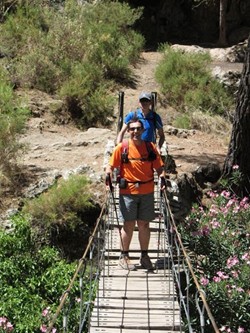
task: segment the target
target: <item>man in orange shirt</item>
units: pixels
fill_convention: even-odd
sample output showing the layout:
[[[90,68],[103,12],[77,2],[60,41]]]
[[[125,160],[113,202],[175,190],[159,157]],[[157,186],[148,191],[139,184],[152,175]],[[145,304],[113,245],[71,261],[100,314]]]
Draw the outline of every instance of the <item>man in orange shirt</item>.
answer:
[[[152,270],[153,266],[148,254],[148,249],[150,237],[150,233],[149,222],[155,217],[154,208],[154,169],[161,178],[161,188],[165,189],[165,176],[164,165],[158,152],[156,147],[153,143],[142,141],[141,136],[144,130],[142,121],[137,118],[133,118],[128,124],[128,130],[130,137],[124,150],[124,143],[119,143],[115,148],[110,160],[110,162],[106,169],[106,184],[109,186],[112,178],[112,171],[116,168],[120,169],[120,181],[119,185],[120,189],[119,201],[120,213],[120,220],[124,223],[121,233],[121,249],[120,266],[125,269],[134,270],[135,266],[131,262],[129,258],[129,249],[136,221],[138,227],[141,252],[140,264],[144,269]]]

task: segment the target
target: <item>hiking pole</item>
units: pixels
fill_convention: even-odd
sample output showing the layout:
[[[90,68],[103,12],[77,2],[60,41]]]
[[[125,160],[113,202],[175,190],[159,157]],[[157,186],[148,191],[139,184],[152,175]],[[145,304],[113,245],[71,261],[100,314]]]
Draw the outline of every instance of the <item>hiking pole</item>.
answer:
[[[118,134],[121,129],[123,124],[123,118],[124,102],[124,92],[122,91],[120,91],[119,94],[118,111],[119,112],[118,123],[117,132]]]
[[[152,109],[155,113],[156,111],[157,97],[157,92],[153,92],[151,93],[152,97]]]

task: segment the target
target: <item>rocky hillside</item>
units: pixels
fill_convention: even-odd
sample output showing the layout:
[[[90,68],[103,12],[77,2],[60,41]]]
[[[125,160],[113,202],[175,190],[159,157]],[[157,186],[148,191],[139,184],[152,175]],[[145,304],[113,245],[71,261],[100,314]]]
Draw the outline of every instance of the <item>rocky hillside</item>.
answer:
[[[100,199],[104,190],[102,180],[104,169],[104,153],[108,142],[114,142],[117,132],[115,122],[112,129],[89,128],[86,132],[80,131],[70,123],[61,124],[55,123],[53,115],[50,111],[52,106],[61,102],[52,97],[38,91],[19,91],[20,96],[24,96],[34,116],[29,120],[25,134],[19,140],[26,144],[28,149],[21,162],[26,175],[25,183],[21,184],[20,189],[14,197],[6,195],[1,204],[3,214],[9,208],[17,208],[22,196],[31,196],[45,189],[59,174],[65,177],[73,172],[86,172],[93,181],[99,185],[94,187],[97,195]],[[207,134],[197,131],[173,131],[168,126],[168,122],[174,110],[158,107],[157,111],[161,114],[165,127],[164,127],[169,154],[174,158],[177,169],[177,174],[190,173],[201,165],[205,165],[210,162],[216,162],[222,166],[227,150],[228,138],[219,137],[212,134]],[[141,91],[160,91],[154,79],[154,70],[161,57],[159,52],[146,52],[141,55],[141,61],[133,70],[137,82],[136,87],[124,89],[125,96],[124,113],[137,106],[138,97]],[[241,72],[242,63],[229,63],[225,57],[225,50],[221,49],[214,61],[216,67],[221,66],[224,71],[226,66],[230,66],[230,71]]]

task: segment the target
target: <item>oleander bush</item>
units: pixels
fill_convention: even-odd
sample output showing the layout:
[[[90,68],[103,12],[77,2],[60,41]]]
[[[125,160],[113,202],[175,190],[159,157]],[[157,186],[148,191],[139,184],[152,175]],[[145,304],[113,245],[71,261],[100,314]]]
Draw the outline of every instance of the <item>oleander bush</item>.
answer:
[[[186,220],[180,227],[182,239],[186,245],[195,255],[194,267],[196,267],[196,274],[206,294],[208,304],[218,326],[221,331],[236,333],[248,332],[250,321],[250,291],[249,287],[250,265],[250,227],[249,223],[250,215],[250,209],[249,198],[238,199],[232,192],[225,190],[219,191],[212,191],[208,194],[211,200],[211,204],[207,208],[194,206],[192,211]]]

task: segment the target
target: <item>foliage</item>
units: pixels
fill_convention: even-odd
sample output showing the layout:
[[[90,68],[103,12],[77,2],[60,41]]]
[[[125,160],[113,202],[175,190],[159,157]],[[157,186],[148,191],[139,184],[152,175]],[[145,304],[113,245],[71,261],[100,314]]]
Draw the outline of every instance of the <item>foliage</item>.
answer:
[[[189,129],[194,128],[191,124],[190,119],[190,117],[186,114],[179,114],[181,115],[177,115],[173,121],[173,126],[177,128]]]
[[[13,176],[18,156],[21,154],[23,146],[17,141],[17,136],[23,131],[28,114],[28,110],[20,105],[22,104],[15,95],[12,88],[11,84],[8,79],[7,73],[0,66],[0,183],[11,183],[13,180]]]
[[[77,122],[78,126],[83,127],[89,127],[95,125],[109,125],[109,116],[111,116],[113,112],[113,106],[114,100],[112,96],[107,94],[107,91],[112,88],[109,83],[103,81],[103,73],[101,69],[93,64],[86,62],[75,66],[72,70],[72,74],[62,86],[59,93],[60,96],[65,98],[67,109],[70,110],[72,116]],[[99,84],[101,81],[104,84]],[[94,112],[89,111],[94,109]]]
[[[206,209],[202,207],[195,206],[186,221],[181,227],[182,238],[185,243],[196,255],[196,265],[197,269],[196,273],[206,293],[208,303],[211,309],[216,322],[221,326],[220,330],[230,332],[247,332],[250,322],[249,278],[250,270],[250,229],[249,225],[250,211],[249,198],[239,199],[229,191],[224,190],[220,192],[210,192],[211,205]]]
[[[100,212],[99,206],[94,204],[90,194],[89,183],[85,176],[81,175],[71,175],[67,180],[59,179],[57,183],[38,197],[28,201],[24,205],[22,212],[28,215],[34,231],[34,236],[37,240],[37,244],[48,244],[60,249],[61,253],[70,260],[72,260],[80,258],[89,241],[89,236],[94,226],[93,222],[98,216]]]
[[[167,45],[162,45],[161,50],[163,54],[163,57],[156,69],[155,77],[161,87],[161,91],[168,104],[174,107],[183,113],[190,115],[191,112],[196,111],[201,111],[209,115],[220,115],[227,118],[228,112],[233,106],[233,101],[231,96],[219,82],[213,78],[209,70],[208,66],[211,61],[209,54],[205,53],[183,53],[178,50],[174,50]]]
[[[13,230],[7,233],[0,230],[0,291],[1,297],[0,310],[1,316],[5,317],[14,327],[14,331],[18,333],[39,333],[42,322],[42,310],[50,306],[54,311],[62,291],[66,289],[75,268],[75,264],[70,264],[61,259],[58,252],[55,249],[47,247],[38,247],[31,228],[27,220],[20,216],[16,216],[13,221]]]
[[[224,136],[231,133],[231,124],[223,117],[219,115],[210,115],[199,110],[195,110],[190,113],[182,113],[178,112],[175,118],[172,123],[174,127],[180,128],[191,129],[198,129],[204,132],[216,134]]]
[[[74,228],[76,227],[77,223],[81,223],[83,222],[81,218],[84,212],[93,206],[88,189],[88,181],[86,177],[82,175],[72,175],[66,180],[61,180],[47,191],[38,197],[30,201],[27,201],[23,208],[23,213],[29,213],[34,224],[39,223],[40,225],[49,227],[54,224],[60,225],[61,224],[66,224]]]
[[[10,60],[9,71],[13,81],[22,87],[35,88],[51,93],[59,93],[66,101],[67,108],[79,126],[84,127],[108,124],[108,117],[113,115],[114,101],[110,96],[113,88],[121,82],[125,83],[132,81],[130,65],[137,61],[145,39],[133,30],[134,23],[141,17],[142,9],[131,9],[128,4],[110,1],[104,1],[93,4],[88,2],[80,4],[73,0],[66,0],[65,5],[58,8],[49,1],[38,0],[35,7],[32,1],[28,1],[17,7],[13,13],[9,14],[5,21],[0,27],[0,51]]]

